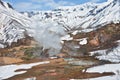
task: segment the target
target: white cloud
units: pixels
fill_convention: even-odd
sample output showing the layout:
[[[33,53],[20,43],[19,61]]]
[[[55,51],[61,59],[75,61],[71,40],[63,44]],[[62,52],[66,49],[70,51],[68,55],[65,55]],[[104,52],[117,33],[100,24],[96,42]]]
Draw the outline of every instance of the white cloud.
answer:
[[[23,11],[34,10],[42,7],[40,6],[42,5],[36,5],[32,3],[28,2],[22,2],[20,3],[16,3],[18,4],[14,5],[15,9],[20,10],[18,11]]]
[[[61,0],[61,2],[60,0],[58,4],[65,6],[66,5],[75,5],[75,3],[65,1]]]
[[[14,5],[14,6],[17,10],[22,11],[35,10],[41,10],[52,9],[56,8],[60,6],[74,5],[76,5],[74,3],[62,0],[61,0],[57,2],[56,2],[53,0],[31,0],[28,2],[21,2]]]
[[[101,0],[91,0],[91,2],[99,2]]]

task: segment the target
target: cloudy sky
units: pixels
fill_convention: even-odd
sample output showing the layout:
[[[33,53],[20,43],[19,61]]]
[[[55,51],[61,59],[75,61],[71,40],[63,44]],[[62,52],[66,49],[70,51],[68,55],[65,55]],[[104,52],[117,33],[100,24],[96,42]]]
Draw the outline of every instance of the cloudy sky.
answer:
[[[21,11],[25,11],[40,10],[50,10],[56,8],[60,6],[68,6],[82,4],[86,2],[95,2],[99,3],[107,1],[108,0],[3,0],[10,3],[11,3],[11,4],[16,10]]]

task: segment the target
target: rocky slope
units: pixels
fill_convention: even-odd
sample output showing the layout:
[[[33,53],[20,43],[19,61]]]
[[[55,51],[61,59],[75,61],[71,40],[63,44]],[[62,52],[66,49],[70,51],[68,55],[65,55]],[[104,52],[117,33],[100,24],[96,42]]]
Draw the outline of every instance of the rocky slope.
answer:
[[[74,6],[60,7],[51,11],[38,11],[40,12],[36,11],[36,12],[34,11],[30,13],[24,13],[33,19],[41,21],[46,24],[47,23],[51,22],[52,21],[63,26],[66,29],[64,30],[68,30],[79,29],[79,30],[88,28],[89,29],[97,28],[104,25],[108,24],[112,22],[115,23],[119,23],[120,21],[120,1],[118,0],[108,0],[107,2],[96,4],[98,3],[87,3],[80,5]]]
[[[112,62],[120,62],[120,6],[120,0],[109,0],[107,2],[100,4],[89,3],[72,7],[63,7],[56,9],[52,11],[42,12],[33,12],[32,14],[24,13],[31,17],[33,22],[19,13],[13,10],[10,5],[0,0],[0,9],[1,13],[0,18],[1,19],[0,24],[0,47],[3,48],[11,45],[16,46],[16,43],[22,46],[19,46],[7,49],[1,50],[0,48],[0,65],[6,64],[13,64],[12,65],[0,66],[0,78],[8,80],[30,80],[28,79],[37,80],[35,79],[42,80],[67,80],[86,79],[95,80],[93,79],[102,80],[113,80],[120,79],[119,75],[120,71],[119,67],[120,65],[119,63],[115,64],[108,64]],[[33,28],[35,34],[31,36],[39,42],[39,47],[36,48],[36,42],[33,42],[34,45],[25,46],[21,45],[21,44],[29,43],[29,36],[31,35],[30,33],[28,37],[29,27]],[[53,56],[48,58],[44,58],[40,59],[41,55],[48,56]],[[14,64],[13,63],[23,62],[18,65]],[[35,58],[36,58],[36,55],[39,59],[29,60]],[[96,65],[98,67],[87,68]],[[26,59],[30,61],[22,62]],[[31,62],[39,62],[38,63],[34,63],[30,64]],[[107,65],[99,66],[98,65],[106,64]],[[51,55],[55,55],[56,53],[57,57]],[[59,57],[65,57],[63,58],[57,58]],[[57,53],[61,53],[62,54],[57,54]],[[44,61],[40,62],[37,61]]]
[[[119,62],[120,60],[120,53],[119,55],[120,49],[120,41],[119,43],[120,37],[120,23],[116,24],[112,24],[114,23],[110,24],[104,26],[100,28],[87,33],[79,33],[75,35],[70,34],[69,40],[65,40],[64,45],[62,49],[62,52],[65,53],[69,54],[69,55],[77,57],[80,56],[78,57],[84,56],[82,57],[87,56],[89,56],[87,55],[93,56],[101,60],[104,60],[114,62]]]
[[[30,19],[26,17],[14,10],[10,4],[2,1],[0,0],[0,48],[3,48],[11,46],[12,43],[22,42],[20,40],[24,38],[25,39],[27,35],[27,29],[29,30]],[[23,43],[25,41],[24,39]]]
[[[60,7],[51,11],[41,11],[27,12],[23,12],[25,13],[23,14],[28,16],[26,17],[17,12],[13,10],[11,6],[10,5],[6,3],[1,1],[0,9],[1,13],[0,32],[1,32],[0,37],[0,44],[1,48],[3,48],[11,45],[11,43],[18,42],[16,43],[22,44],[26,43],[27,30],[28,32],[30,31],[28,27],[32,27],[34,31],[34,35],[31,35],[40,43],[38,43],[41,48],[39,49],[41,50],[39,54],[43,54],[52,56],[57,54],[60,53],[65,53],[69,55],[76,56],[83,56],[88,55],[92,52],[99,50],[108,49],[115,46],[116,49],[116,44],[113,43],[119,40],[120,40],[119,36],[120,14],[120,1],[118,0],[108,0],[107,2],[96,4],[98,3],[87,3],[80,5],[74,6]],[[18,40],[21,40],[22,38],[22,43]],[[100,58],[101,59],[105,60],[106,59]],[[92,54],[92,56],[94,55],[96,54]],[[29,17],[31,18],[27,18],[27,17]],[[106,42],[111,42],[109,43]]]
[[[51,11],[40,11],[25,13],[24,14],[30,17],[37,22],[37,26],[36,31],[37,33],[35,37],[38,41],[43,47],[43,49],[48,49],[48,53],[53,55],[57,53],[62,49],[62,52],[67,53],[71,55],[76,55],[81,54],[78,56],[81,56],[87,54],[91,51],[98,50],[95,48],[98,48],[99,46],[101,49],[101,51],[104,47],[100,47],[102,45],[104,46],[104,43],[111,40],[112,43],[108,43],[111,44],[113,43],[111,37],[118,36],[119,36],[119,32],[120,14],[120,1],[118,0],[108,0],[107,2],[96,4],[98,3],[87,3],[80,5],[74,6],[60,7]],[[116,39],[116,41],[119,40],[119,37],[114,39]],[[118,30],[118,33],[113,33]],[[95,46],[96,47],[91,47],[91,45]],[[90,50],[86,48],[92,48]],[[114,27],[115,28],[111,28],[110,26]],[[110,32],[111,34],[107,33]],[[54,37],[54,39],[51,38]],[[108,47],[105,48],[108,49]],[[106,26],[107,26],[109,27],[105,27]]]

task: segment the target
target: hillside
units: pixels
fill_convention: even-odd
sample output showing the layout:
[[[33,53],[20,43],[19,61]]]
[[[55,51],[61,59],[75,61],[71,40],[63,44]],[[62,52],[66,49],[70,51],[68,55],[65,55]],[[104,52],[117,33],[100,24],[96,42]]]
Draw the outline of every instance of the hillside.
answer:
[[[118,0],[108,0],[107,2],[101,3],[86,3],[81,5],[73,6],[60,7],[55,9],[51,11],[41,11],[25,12],[24,15],[26,15],[32,19],[36,21],[37,26],[35,30],[36,32],[35,38],[39,43],[39,44],[43,46],[44,49],[48,49],[48,50],[47,54],[52,55],[59,53],[60,53],[61,49],[62,49],[64,53],[64,49],[69,48],[66,50],[70,50],[71,52],[65,50],[65,53],[72,55],[74,54],[78,55],[78,54],[82,55],[87,54],[91,51],[97,50],[95,48],[88,44],[94,44],[92,45],[97,46],[98,50],[107,49],[113,47],[115,47],[111,44],[120,39],[119,36],[120,32],[119,34],[120,15],[120,1]],[[106,47],[106,48],[99,46],[104,46],[104,43],[108,42],[109,41],[111,42],[108,44],[106,44],[106,46],[111,45],[110,47]],[[90,46],[91,48],[91,50],[87,49],[87,46],[85,45],[89,45],[88,49]],[[86,49],[82,48],[82,46],[86,47]],[[54,37],[54,39],[51,38]],[[114,33],[117,32],[119,33]]]
[[[19,45],[21,44],[25,44],[23,43],[22,43],[22,39],[23,39],[27,38],[25,37],[30,35],[27,34],[27,30],[30,30],[30,27],[29,26],[31,21],[30,19],[26,17],[14,10],[10,4],[2,1],[0,1],[0,48],[4,48],[9,47],[12,45],[13,42],[13,46],[17,45],[18,44],[14,44],[18,42],[19,42],[18,45]],[[24,42],[26,40],[23,41]]]
[[[107,49],[113,47],[112,45],[113,41],[115,41],[119,40],[119,36],[120,8],[120,4],[119,0],[108,0],[107,2],[101,3],[86,3],[81,5],[73,6],[60,7],[55,9],[51,11],[42,11],[24,12],[23,15],[15,11],[10,4],[1,1],[1,21],[1,30],[0,28],[1,34],[0,41],[1,48],[18,46],[20,45],[29,44],[31,39],[30,37],[34,38],[38,43],[40,48],[38,48],[40,52],[32,51],[30,52],[34,52],[31,54],[40,55],[47,55],[51,56],[55,55],[59,53],[64,53],[70,55],[78,55],[83,56],[87,54],[88,55],[91,51]],[[111,47],[105,47],[104,46],[104,43],[108,42],[109,41],[110,41]],[[105,45],[106,46],[108,46],[108,44]],[[102,45],[103,47],[99,47]],[[119,32],[117,33],[114,32]]]
[[[120,80],[120,0],[109,0],[103,3],[85,3],[80,5],[72,6],[62,6],[57,8],[53,10],[45,11],[19,12],[16,11],[10,4],[0,0],[0,80],[57,80]]]

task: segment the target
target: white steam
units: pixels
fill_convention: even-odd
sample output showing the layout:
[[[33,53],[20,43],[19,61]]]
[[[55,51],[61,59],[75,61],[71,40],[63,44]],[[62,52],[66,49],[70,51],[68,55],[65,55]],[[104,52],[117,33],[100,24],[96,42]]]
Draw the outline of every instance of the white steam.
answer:
[[[39,45],[43,47],[44,51],[45,49],[49,49],[48,53],[51,57],[51,55],[55,55],[55,54],[59,53],[62,47],[61,40],[60,38],[65,34],[64,28],[56,23],[55,22],[51,22],[50,20],[49,24],[47,21],[47,23],[38,21],[36,22],[31,26],[35,26],[35,30],[34,37],[39,43]]]

